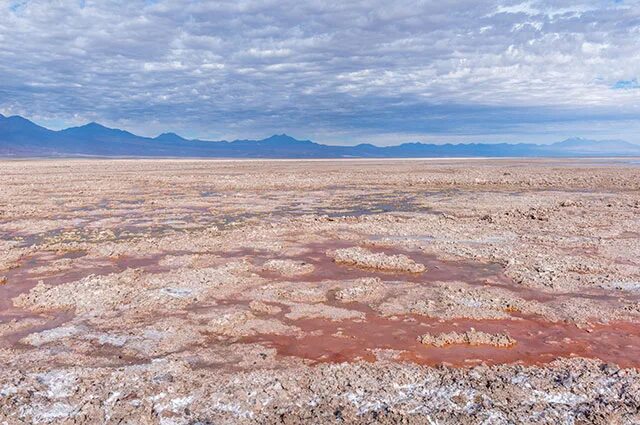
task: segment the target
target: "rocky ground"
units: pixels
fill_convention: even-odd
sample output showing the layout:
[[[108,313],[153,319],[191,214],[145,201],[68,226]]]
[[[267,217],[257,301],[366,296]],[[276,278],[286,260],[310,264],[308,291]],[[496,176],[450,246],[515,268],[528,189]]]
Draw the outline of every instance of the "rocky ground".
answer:
[[[125,160],[0,161],[0,424],[35,423],[219,424],[224,423],[640,423],[640,168],[635,161],[609,160],[263,161]]]

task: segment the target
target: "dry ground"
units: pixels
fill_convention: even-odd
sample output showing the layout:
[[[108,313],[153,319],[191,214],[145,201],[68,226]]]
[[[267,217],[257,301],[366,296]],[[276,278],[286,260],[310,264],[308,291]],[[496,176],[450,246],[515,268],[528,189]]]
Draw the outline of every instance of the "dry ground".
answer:
[[[640,169],[636,160],[569,160],[305,161],[45,160],[0,161],[0,423],[118,423],[141,424],[276,423],[640,423]]]

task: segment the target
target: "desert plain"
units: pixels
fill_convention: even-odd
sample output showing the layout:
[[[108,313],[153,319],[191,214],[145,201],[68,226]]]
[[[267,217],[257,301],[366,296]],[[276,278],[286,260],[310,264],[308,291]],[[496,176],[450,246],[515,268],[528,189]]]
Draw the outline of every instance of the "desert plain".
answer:
[[[475,424],[640,423],[640,190],[640,161],[634,159],[277,161],[63,159],[57,160],[0,160],[0,424],[79,424],[384,423]]]

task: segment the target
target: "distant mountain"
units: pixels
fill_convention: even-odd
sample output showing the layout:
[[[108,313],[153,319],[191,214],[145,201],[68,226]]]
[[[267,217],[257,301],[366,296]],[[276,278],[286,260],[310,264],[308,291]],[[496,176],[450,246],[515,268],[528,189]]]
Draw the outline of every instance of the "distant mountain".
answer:
[[[12,142],[24,143],[41,141],[43,142],[55,136],[56,132],[47,129],[19,116],[6,117],[0,114],[0,143],[5,140]]]
[[[597,141],[580,138],[572,138],[554,144],[553,147],[564,152],[572,152],[576,154],[610,154],[614,153],[623,155],[629,152],[633,152],[638,150],[639,146],[622,140],[605,140]]]
[[[91,140],[102,140],[106,141],[121,140],[134,140],[140,137],[126,131],[108,128],[95,122],[92,122],[82,126],[69,128],[59,131],[60,136],[61,135],[68,138]]]
[[[582,156],[640,156],[640,145],[618,140],[605,140],[601,141],[573,138],[549,145],[499,143],[442,144],[406,143],[394,146],[381,147],[370,144],[362,144],[354,146],[334,146],[319,144],[309,140],[298,140],[285,134],[276,135],[260,140],[211,141],[189,140],[174,133],[164,133],[154,138],[142,137],[123,130],[109,128],[95,122],[58,131],[49,130],[19,116],[6,117],[0,114],[0,157],[65,157],[84,156],[127,157],[198,157],[241,158],[382,158],[453,157],[559,157]]]
[[[157,141],[167,142],[171,143],[172,142],[176,142],[178,143],[188,141],[177,134],[169,132],[171,133],[163,133],[153,139]]]

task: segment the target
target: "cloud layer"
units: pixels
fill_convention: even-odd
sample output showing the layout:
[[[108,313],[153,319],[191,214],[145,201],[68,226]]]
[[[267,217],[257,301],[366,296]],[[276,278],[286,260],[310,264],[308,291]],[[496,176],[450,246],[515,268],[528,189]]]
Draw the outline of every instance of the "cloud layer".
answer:
[[[187,135],[211,138],[257,137],[282,131],[327,142],[371,141],[385,144],[408,140],[517,140],[550,141],[568,135],[619,137],[640,141],[640,3],[636,1],[411,1],[351,1],[347,2],[266,0],[261,1],[133,0],[86,1],[73,0],[0,0],[0,112],[21,114],[53,127],[95,120],[150,135],[172,129]]]

